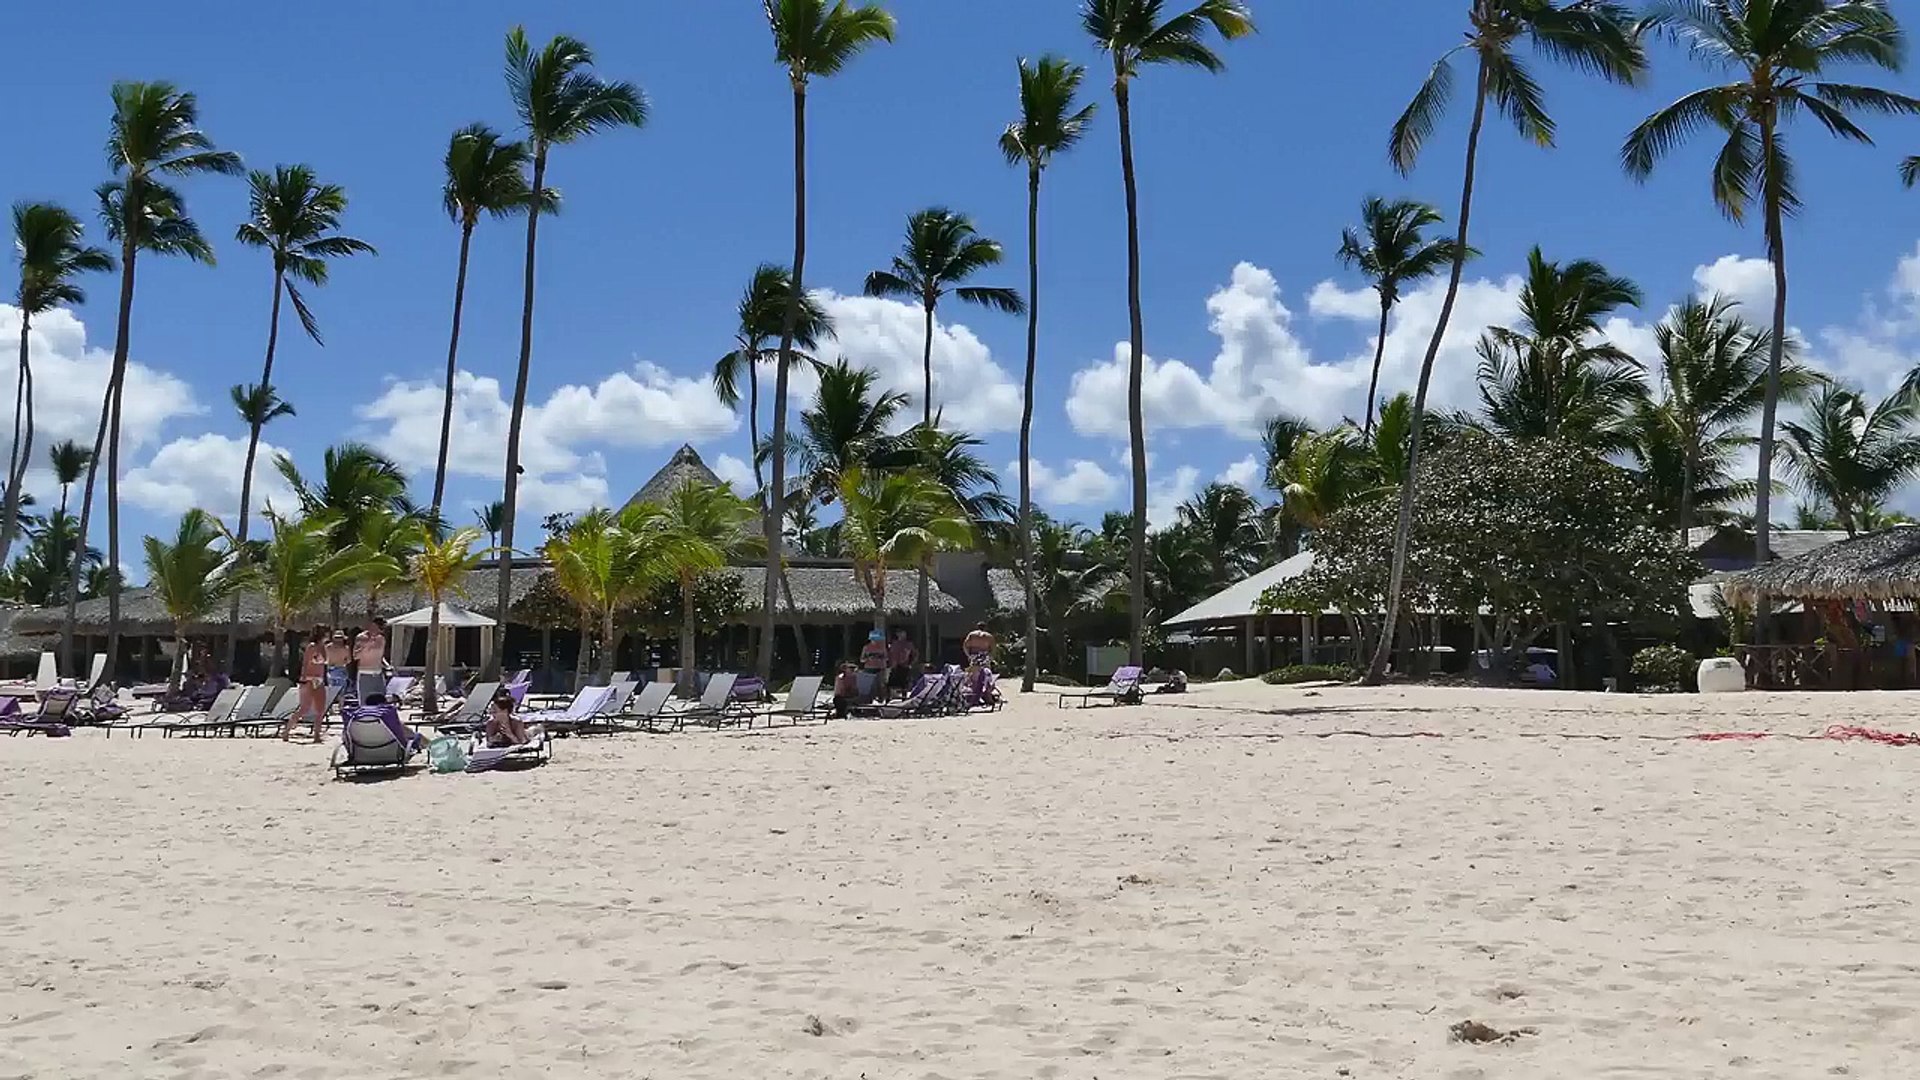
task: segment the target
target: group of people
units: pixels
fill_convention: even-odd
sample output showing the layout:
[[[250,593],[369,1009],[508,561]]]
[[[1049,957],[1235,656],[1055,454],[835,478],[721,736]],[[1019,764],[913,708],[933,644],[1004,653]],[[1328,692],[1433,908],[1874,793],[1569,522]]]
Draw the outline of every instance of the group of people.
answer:
[[[344,694],[349,685],[353,686],[357,700],[364,705],[374,704],[377,697],[384,704],[385,690],[392,671],[387,658],[387,627],[384,619],[372,617],[350,639],[346,628],[331,628],[324,624],[316,625],[301,653],[298,684],[299,706],[282,727],[281,738],[289,741],[304,718],[311,717],[314,743],[321,741],[330,688]]]
[[[891,641],[878,629],[871,631],[857,662],[842,663],[833,687],[834,715],[844,718],[854,705],[863,703],[862,675],[871,680],[873,701],[882,703],[909,696],[915,666],[919,659],[917,649],[904,628],[896,628]],[[979,669],[989,664],[997,640],[983,621],[967,634],[963,642],[963,652],[969,669]]]

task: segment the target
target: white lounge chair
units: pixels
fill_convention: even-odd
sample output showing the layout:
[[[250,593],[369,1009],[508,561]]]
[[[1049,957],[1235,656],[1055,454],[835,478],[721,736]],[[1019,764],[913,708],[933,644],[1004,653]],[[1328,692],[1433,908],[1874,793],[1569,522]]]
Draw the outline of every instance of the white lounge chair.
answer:
[[[369,711],[357,711],[345,721],[342,742],[332,755],[331,766],[337,779],[359,774],[398,771],[410,767],[419,749],[418,744],[410,746],[395,735],[382,718]]]

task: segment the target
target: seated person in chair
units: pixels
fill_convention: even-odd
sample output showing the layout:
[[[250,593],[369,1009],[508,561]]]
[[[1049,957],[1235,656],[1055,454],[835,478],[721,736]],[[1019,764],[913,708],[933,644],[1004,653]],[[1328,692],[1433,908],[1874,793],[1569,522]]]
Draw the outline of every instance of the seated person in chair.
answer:
[[[514,714],[515,701],[511,692],[503,686],[495,693],[489,705],[484,734],[485,745],[494,748],[520,746],[531,742],[534,737],[524,722]]]

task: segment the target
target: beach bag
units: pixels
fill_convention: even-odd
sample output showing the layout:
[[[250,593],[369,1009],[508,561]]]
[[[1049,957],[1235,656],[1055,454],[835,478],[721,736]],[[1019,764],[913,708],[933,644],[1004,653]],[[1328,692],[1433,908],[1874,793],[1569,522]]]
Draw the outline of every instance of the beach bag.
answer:
[[[464,739],[448,736],[431,739],[427,748],[432,770],[436,773],[463,772],[468,765]]]

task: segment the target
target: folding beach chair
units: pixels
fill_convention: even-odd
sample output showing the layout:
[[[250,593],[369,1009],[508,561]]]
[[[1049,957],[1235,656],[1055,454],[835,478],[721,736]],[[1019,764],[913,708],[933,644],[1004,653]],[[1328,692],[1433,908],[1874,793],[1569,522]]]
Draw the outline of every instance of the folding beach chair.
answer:
[[[1115,671],[1105,686],[1082,692],[1060,693],[1056,705],[1060,708],[1066,707],[1068,701],[1075,701],[1080,708],[1102,705],[1128,705],[1141,703],[1143,699],[1142,681],[1144,673],[1140,666],[1124,666]]]
[[[39,734],[52,737],[64,737],[71,734],[70,721],[74,714],[78,694],[70,689],[56,688],[48,691],[40,701],[38,711],[30,716],[0,719],[0,729],[10,736]]]
[[[775,718],[789,718],[796,724],[803,719],[818,719],[824,722],[830,715],[830,709],[823,709],[819,704],[819,696],[824,680],[822,676],[796,676],[783,705],[757,714],[767,718],[770,727]]]
[[[342,742],[335,750],[330,765],[337,779],[363,774],[401,771],[411,766],[414,758],[425,743],[417,736],[411,744],[399,738],[387,724],[379,707],[352,708],[344,719]]]
[[[710,677],[699,700],[682,708],[665,710],[663,716],[673,719],[675,731],[681,729],[688,721],[717,727],[738,715],[732,701],[732,690],[738,676],[734,673],[719,672]]]

